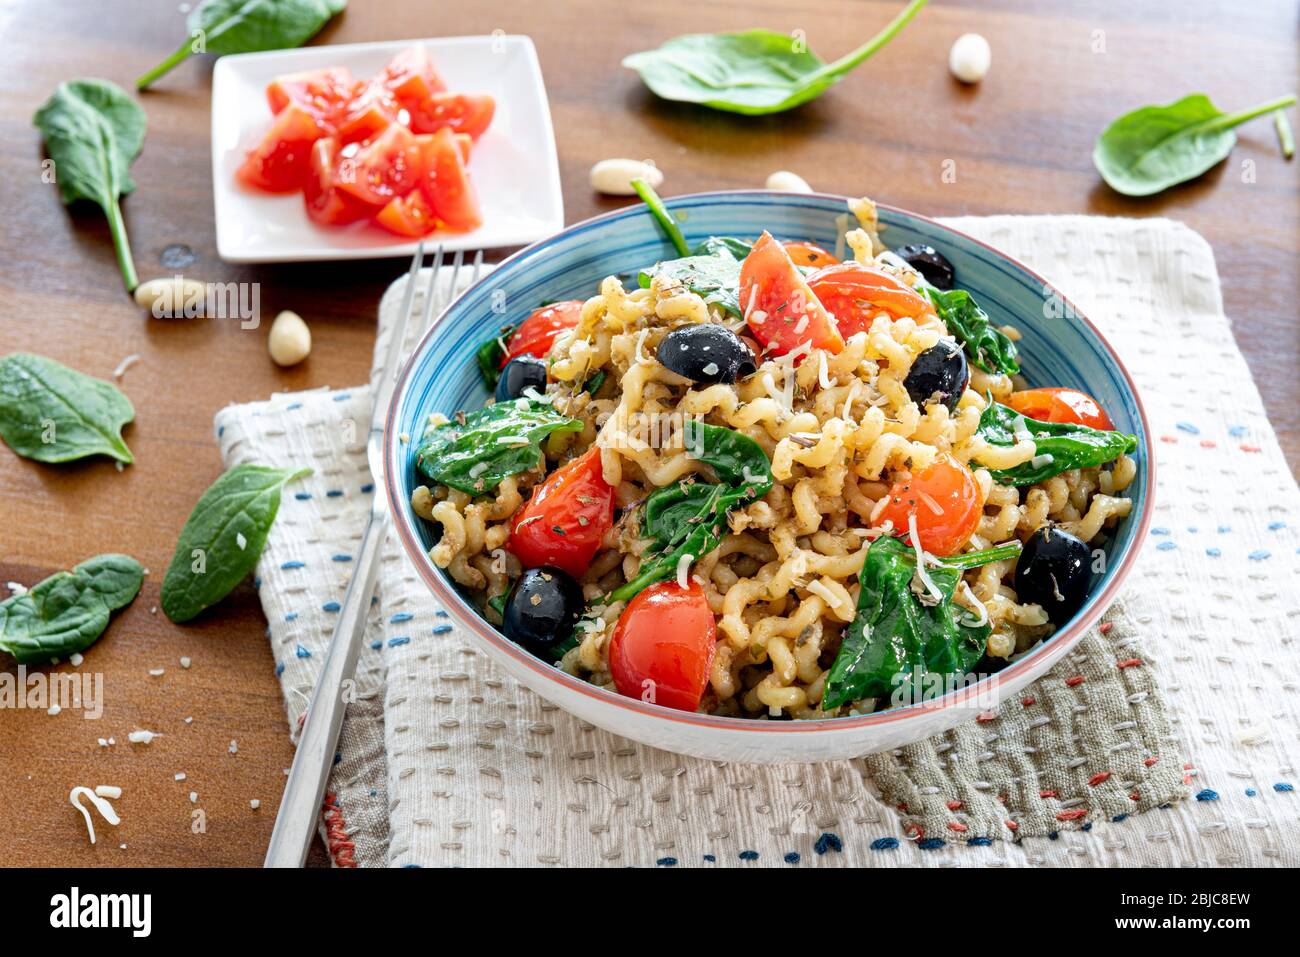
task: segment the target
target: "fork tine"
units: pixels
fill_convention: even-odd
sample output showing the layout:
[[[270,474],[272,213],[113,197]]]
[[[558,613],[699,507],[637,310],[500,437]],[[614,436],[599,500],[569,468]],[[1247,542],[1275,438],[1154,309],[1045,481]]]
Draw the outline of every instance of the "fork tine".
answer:
[[[380,378],[396,366],[396,358],[400,353],[414,305],[414,295],[417,277],[424,258],[424,244],[422,239],[417,245],[417,249],[407,276],[407,283],[398,320],[392,332]]]
[[[430,325],[434,310],[435,303],[438,299],[438,285],[444,261],[444,247],[440,244],[436,250],[430,276],[425,295],[424,308],[419,327],[415,330],[417,338]]]
[[[483,250],[481,249],[476,252],[473,262],[470,285],[476,284],[481,277],[483,262]]]

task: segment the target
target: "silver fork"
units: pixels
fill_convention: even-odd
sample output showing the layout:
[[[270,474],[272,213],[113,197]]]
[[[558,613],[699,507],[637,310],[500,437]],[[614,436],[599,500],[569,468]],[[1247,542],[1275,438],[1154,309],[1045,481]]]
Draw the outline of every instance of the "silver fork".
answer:
[[[414,291],[425,253],[422,241],[411,264],[398,322],[392,336],[375,390],[367,447],[368,464],[375,488],[368,521],[332,639],[307,712],[263,866],[268,867],[301,867],[305,861],[316,827],[346,708],[343,685],[353,676],[378,571],[378,556],[391,521],[383,481],[383,432],[402,352],[414,315]],[[417,336],[430,326],[445,252],[440,245],[434,254],[430,279],[425,294],[423,312],[414,330]],[[453,257],[447,301],[453,299],[465,255],[458,250]],[[480,277],[483,255],[479,250],[472,263],[471,285]]]

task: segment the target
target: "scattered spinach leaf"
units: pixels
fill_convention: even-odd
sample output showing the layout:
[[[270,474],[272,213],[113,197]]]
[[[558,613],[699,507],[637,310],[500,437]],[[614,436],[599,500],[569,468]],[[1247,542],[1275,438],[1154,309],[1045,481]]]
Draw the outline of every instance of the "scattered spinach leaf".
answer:
[[[200,497],[183,528],[161,588],[161,607],[172,622],[186,622],[226,596],[251,572],[261,554],[278,511],[282,489],[289,482],[310,474],[312,469],[278,468],[241,464],[226,471]]]
[[[128,169],[142,148],[146,126],[146,114],[121,88],[102,79],[84,78],[62,83],[34,115],[33,122],[42,134],[63,204],[85,199],[98,204],[107,216],[122,279],[128,292],[135,290],[138,280],[120,206],[120,198],[136,188]]]
[[[1136,436],[1115,431],[1097,430],[1080,424],[1043,422],[1026,417],[1012,409],[993,401],[990,395],[988,407],[984,410],[976,434],[991,445],[1007,448],[1017,444],[1017,434],[1029,433],[1037,446],[1036,458],[1009,469],[989,471],[993,480],[1001,485],[1016,486],[1032,485],[1069,470],[1099,466],[1135,449],[1137,445]]]
[[[203,0],[187,17],[188,37],[174,53],[136,80],[136,85],[141,91],[193,54],[209,53],[222,55],[297,47],[317,33],[331,18],[344,9],[348,0]]]
[[[502,328],[498,335],[484,342],[476,351],[476,360],[480,375],[488,391],[493,392],[500,377],[501,361],[505,355],[505,349],[504,345],[514,333],[518,326]]]
[[[1199,176],[1229,155],[1236,142],[1234,127],[1258,117],[1296,104],[1296,95],[1283,96],[1249,109],[1229,114],[1221,111],[1203,94],[1195,93],[1169,104],[1144,106],[1123,115],[1111,122],[1096,140],[1092,161],[1107,184],[1120,193],[1132,196],[1150,195]]]
[[[747,436],[732,430],[688,419],[683,428],[684,441],[689,454],[713,468],[719,483],[681,482],[658,489],[648,497],[644,505],[642,534],[656,542],[655,550],[644,555],[637,577],[621,586],[608,596],[608,601],[628,600],[649,585],[675,576],[680,558],[688,554],[697,559],[716,548],[726,531],[728,511],[761,497],[771,489],[772,479],[769,460],[760,446]]]
[[[132,454],[121,436],[122,427],[134,418],[134,409],[128,398],[109,382],[90,377],[46,357],[25,353],[13,353],[0,360],[0,437],[16,453],[30,459],[50,463],[66,462],[101,453],[129,465],[133,461]]]
[[[597,394],[607,378],[606,372],[602,369],[598,369],[583,385],[583,390],[594,396]]]
[[[1022,552],[1022,544],[1018,541],[1011,541],[1006,543],[981,550],[937,558],[943,565],[951,568],[964,570],[983,566],[998,561],[1015,558]]]
[[[29,591],[0,602],[0,649],[12,655],[21,663],[43,662],[83,651],[99,638],[109,623],[112,612],[124,607],[134,599],[142,584],[144,571],[138,562],[126,555],[104,554],[87,560],[69,571],[61,571],[37,584]]]
[[[1016,346],[1006,335],[992,325],[989,316],[975,301],[967,291],[959,289],[943,291],[925,283],[921,288],[953,336],[962,343],[969,359],[981,369],[991,374],[1014,374],[1019,372]]]
[[[417,468],[433,481],[475,495],[481,495],[491,491],[506,477],[536,468],[542,462],[541,441],[552,433],[580,431],[582,425],[579,420],[560,415],[550,405],[522,398],[487,406],[463,415],[463,422],[452,421],[429,430],[416,453]]]
[[[753,244],[747,241],[735,237],[721,236],[710,236],[698,244],[692,251],[692,256],[703,256],[712,255],[723,248],[730,253],[736,260],[743,261],[752,250]]]
[[[646,205],[652,215],[659,224],[679,255],[683,257],[691,255],[691,251],[677,222],[653,188],[642,179],[636,178],[631,181],[631,185]]]
[[[625,56],[623,66],[637,71],[649,89],[664,99],[700,104],[714,109],[750,115],[768,114],[790,109],[816,98],[890,41],[923,7],[927,0],[913,0],[884,29],[860,47],[837,60],[826,64],[795,36],[759,29],[739,33],[695,34],[672,38],[657,49]]]
[[[870,546],[860,574],[860,592],[856,613],[826,680],[821,706],[826,711],[858,699],[885,696],[925,674],[966,675],[982,655],[991,629],[988,623],[978,626],[967,624],[967,611],[951,603],[962,573],[956,568],[931,567],[927,573],[943,597],[941,601],[925,603],[912,588],[917,569],[915,552],[897,537],[880,537]]]

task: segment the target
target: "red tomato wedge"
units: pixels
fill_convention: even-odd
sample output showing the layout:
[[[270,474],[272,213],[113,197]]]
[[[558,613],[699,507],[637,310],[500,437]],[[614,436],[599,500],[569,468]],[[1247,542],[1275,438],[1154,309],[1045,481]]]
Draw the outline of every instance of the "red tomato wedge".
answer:
[[[375,78],[375,82],[387,89],[400,101],[425,98],[445,90],[446,86],[434,67],[425,48],[418,44],[400,51]]]
[[[833,319],[810,288],[781,244],[764,231],[742,264],[740,276],[740,302],[752,334],[770,354],[780,356],[805,343],[837,353],[842,350],[844,343]]]
[[[503,368],[515,356],[526,355],[543,358],[548,354],[553,343],[560,333],[577,326],[580,319],[583,301],[572,300],[555,303],[539,308],[529,315],[507,341],[505,352],[499,365]]]
[[[364,202],[379,206],[385,205],[393,198],[404,195],[414,188],[420,176],[422,165],[420,148],[410,131],[399,124],[392,124],[373,141],[361,147],[347,163],[355,175],[339,177],[338,187]]]
[[[399,235],[414,237],[425,236],[438,228],[439,222],[432,208],[422,192],[417,189],[403,196],[392,199],[379,211],[375,218],[377,224]]]
[[[1068,388],[1041,388],[1013,392],[1005,402],[1007,406],[1029,418],[1044,422],[1081,424],[1096,429],[1109,431],[1114,429],[1112,421],[1096,400],[1088,394]]]
[[[419,102],[402,101],[403,107],[409,111],[411,129],[418,133],[432,133],[444,128],[476,138],[488,128],[495,111],[495,101],[491,96],[484,94],[436,93]]]
[[[266,96],[272,113],[278,114],[291,102],[296,103],[325,123],[332,125],[337,123],[340,114],[350,103],[356,83],[349,69],[341,67],[291,74],[278,77],[266,88]]]
[[[530,498],[517,513],[506,547],[527,569],[552,564],[578,579],[583,575],[613,522],[614,506],[614,490],[603,478],[599,449],[593,445],[586,453],[556,470],[534,489]]]
[[[311,147],[314,142],[327,134],[328,130],[307,110],[295,103],[289,102],[277,115],[271,128],[260,143],[250,152],[236,174],[237,178],[249,186],[272,192],[291,192],[301,188],[308,173]]]
[[[420,158],[420,171],[419,186],[440,221],[452,230],[467,231],[475,229],[483,223],[476,192],[466,168],[462,143],[450,129],[443,128],[423,142],[416,140]]]
[[[846,338],[858,332],[869,330],[872,318],[882,309],[896,318],[907,317],[915,318],[933,310],[928,300],[905,283],[886,272],[852,260],[823,268],[809,277],[809,285],[828,310],[834,315],[841,334]]]
[[[311,148],[308,173],[303,184],[304,199],[309,218],[322,225],[344,225],[373,217],[379,211],[376,206],[363,202],[344,190],[339,189],[337,183],[340,175],[347,175],[351,170],[344,160],[341,168],[339,141],[332,136],[315,141]]]
[[[782,244],[794,263],[799,266],[820,268],[841,262],[832,253],[822,247],[808,241],[787,241]]]
[[[621,614],[610,639],[609,652],[610,671],[619,692],[624,695],[678,710],[693,712],[698,709],[716,649],[716,630],[715,619],[700,585],[692,580],[687,588],[681,588],[676,581],[662,582],[648,587],[635,596]]]
[[[887,493],[885,505],[872,515],[872,524],[877,526],[891,520],[895,533],[905,537],[910,545],[909,529],[911,516],[915,515],[920,546],[927,552],[937,556],[953,555],[964,546],[976,529],[983,511],[978,485],[968,468],[946,453],[908,481],[896,483]]]
[[[373,83],[362,82],[356,85],[350,99],[339,112],[337,123],[337,135],[344,142],[365,142],[373,139],[399,120],[400,108],[388,89]]]

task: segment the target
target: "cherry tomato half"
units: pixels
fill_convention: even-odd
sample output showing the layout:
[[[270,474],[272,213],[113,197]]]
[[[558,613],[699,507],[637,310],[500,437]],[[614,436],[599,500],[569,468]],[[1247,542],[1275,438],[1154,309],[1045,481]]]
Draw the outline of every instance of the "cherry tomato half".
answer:
[[[781,243],[792,261],[799,266],[819,268],[839,263],[839,261],[833,254],[824,248],[813,243],[805,241],[788,241]]]
[[[612,527],[614,508],[614,488],[604,481],[598,448],[594,446],[583,455],[556,470],[535,488],[530,498],[517,513],[506,547],[527,569],[552,564],[578,579],[585,573],[605,534]]]
[[[982,511],[979,488],[968,468],[948,455],[942,455],[928,467],[905,482],[898,482],[888,492],[886,505],[874,517],[874,524],[879,525],[891,520],[895,532],[904,536],[909,541],[909,518],[914,514],[921,546],[926,552],[938,556],[952,555],[962,548],[977,528]]]
[[[896,318],[907,317],[915,318],[933,310],[928,301],[904,282],[887,272],[851,260],[823,268],[809,278],[809,286],[835,318],[840,332],[846,338],[858,332],[869,330],[872,320],[878,311],[883,310]]]
[[[1097,401],[1086,393],[1066,388],[1042,388],[1013,392],[1004,403],[1026,417],[1044,422],[1081,424],[1099,430],[1113,430],[1113,423]]]
[[[505,353],[500,362],[501,369],[512,359],[520,355],[528,355],[540,358],[545,358],[558,334],[578,325],[583,301],[571,300],[551,304],[540,308],[531,313],[507,341]]]
[[[716,647],[715,619],[700,585],[692,580],[685,590],[676,581],[662,582],[644,589],[631,600],[616,623],[609,645],[609,665],[616,687],[621,694],[674,709],[692,712],[697,710],[707,682]]]
[[[814,294],[783,246],[764,231],[742,264],[740,276],[740,302],[752,334],[771,355],[781,356],[804,343],[836,353],[842,350],[844,343],[832,317]]]

